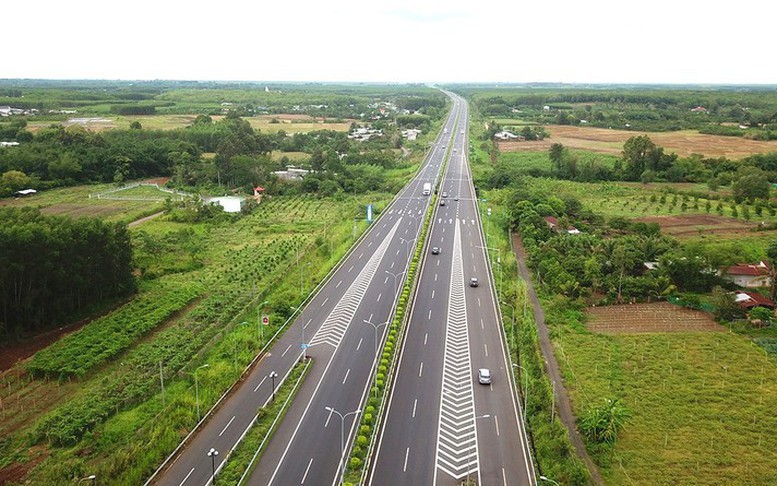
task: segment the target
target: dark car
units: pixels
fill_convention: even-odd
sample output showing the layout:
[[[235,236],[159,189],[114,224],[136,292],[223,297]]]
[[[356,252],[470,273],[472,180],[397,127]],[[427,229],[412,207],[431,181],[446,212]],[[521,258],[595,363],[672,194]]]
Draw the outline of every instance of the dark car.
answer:
[[[437,255],[440,254],[440,248],[438,247],[432,247],[431,252],[433,255]]]
[[[446,204],[445,205],[445,200],[441,200],[440,202],[440,206],[445,206]]]
[[[470,287],[478,287],[478,280],[476,277],[472,277],[469,283]]]

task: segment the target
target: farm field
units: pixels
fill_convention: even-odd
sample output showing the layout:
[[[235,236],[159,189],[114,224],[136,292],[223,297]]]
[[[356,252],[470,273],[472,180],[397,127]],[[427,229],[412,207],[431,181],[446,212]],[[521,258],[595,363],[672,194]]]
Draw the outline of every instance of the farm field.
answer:
[[[0,206],[19,207],[26,207],[30,206],[39,208],[42,213],[50,215],[66,215],[76,218],[84,216],[97,217],[109,221],[133,221],[143,216],[157,212],[162,209],[162,202],[148,201],[125,201],[98,199],[92,196],[117,187],[112,184],[96,184],[98,185],[79,186],[41,191],[34,195],[22,198],[10,199],[0,199]]]
[[[586,326],[592,332],[608,334],[705,331],[718,332],[724,332],[726,328],[716,323],[708,313],[684,308],[664,302],[657,303],[639,303],[635,304],[593,307],[587,309],[588,320]]]
[[[210,367],[199,372],[200,407],[207,409],[233,381],[262,345],[256,326],[241,326],[240,321],[255,323],[260,313],[269,312],[272,326],[264,332],[265,340],[278,328],[305,295],[352,244],[354,220],[369,201],[379,212],[391,198],[390,194],[374,193],[335,200],[304,196],[269,197],[248,216],[228,224],[181,224],[159,217],[132,230],[137,262],[145,275],[144,294],[159,296],[160,310],[147,300],[138,299],[91,323],[40,354],[0,374],[0,433],[6,440],[0,456],[0,482],[24,477],[36,484],[70,484],[74,475],[98,474],[103,484],[138,484],[195,423],[192,369],[206,362]],[[131,336],[123,331],[122,321],[141,319],[144,325]],[[159,392],[160,360],[163,364],[166,391],[164,403]],[[29,363],[34,363],[37,379],[25,371]],[[367,227],[364,222],[358,224],[359,233]],[[300,266],[295,262],[299,250]]]
[[[648,135],[655,144],[664,148],[667,153],[676,153],[681,157],[687,157],[693,154],[701,154],[708,157],[725,157],[736,160],[753,154],[777,152],[777,141],[757,141],[736,137],[709,135],[687,130],[675,132],[646,132],[560,125],[549,125],[544,127],[550,132],[551,136],[543,141],[517,142],[499,142],[498,145],[501,152],[526,151],[547,151],[553,143],[561,143],[567,148],[616,155],[620,155],[625,141],[634,136]]]
[[[705,332],[634,333],[600,334],[565,330],[555,338],[556,353],[564,367],[566,385],[572,397],[576,415],[583,416],[590,405],[600,405],[603,398],[619,398],[632,414],[612,451],[590,447],[608,484],[659,485],[683,484],[706,485],[729,484],[777,484],[777,436],[771,432],[777,427],[777,417],[773,412],[777,404],[777,368],[764,351],[744,337],[733,333]],[[632,321],[624,320],[624,326],[643,330],[644,325],[635,314]]]

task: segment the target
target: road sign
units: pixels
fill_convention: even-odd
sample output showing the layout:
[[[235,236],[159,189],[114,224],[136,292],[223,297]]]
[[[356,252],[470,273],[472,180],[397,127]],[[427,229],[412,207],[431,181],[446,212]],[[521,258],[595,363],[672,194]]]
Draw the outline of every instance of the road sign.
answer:
[[[268,324],[269,326],[269,316],[267,315],[262,315],[261,321],[263,325],[267,326]]]
[[[373,206],[372,204],[368,204],[367,207],[367,222],[370,223],[373,221]]]

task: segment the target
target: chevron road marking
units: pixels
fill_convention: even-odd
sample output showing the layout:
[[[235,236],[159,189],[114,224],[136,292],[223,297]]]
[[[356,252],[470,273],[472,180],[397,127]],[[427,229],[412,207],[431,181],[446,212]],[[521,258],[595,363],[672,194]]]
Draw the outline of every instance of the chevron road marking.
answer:
[[[468,475],[479,471],[473,388],[469,348],[469,340],[466,317],[465,286],[463,271],[460,222],[456,220],[453,254],[445,343],[445,348],[436,454],[435,484],[437,480],[437,470],[441,470],[455,479],[461,479]]]

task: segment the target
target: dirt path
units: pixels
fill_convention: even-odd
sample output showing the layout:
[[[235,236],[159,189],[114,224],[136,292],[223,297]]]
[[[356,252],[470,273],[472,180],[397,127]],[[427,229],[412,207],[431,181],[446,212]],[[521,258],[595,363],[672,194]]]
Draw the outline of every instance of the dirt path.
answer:
[[[518,262],[519,274],[527,284],[528,293],[530,297],[537,327],[540,346],[545,362],[545,371],[555,385],[556,406],[559,418],[567,429],[571,441],[578,455],[583,461],[587,467],[595,484],[602,485],[603,481],[596,465],[588,454],[583,441],[576,427],[576,421],[560,370],[558,363],[555,357],[549,335],[549,331],[545,323],[545,315],[535,292],[529,271],[526,265],[526,253],[519,236],[515,233],[512,237],[513,248]]]
[[[127,225],[129,227],[133,227],[141,224],[145,222],[158,217],[164,214],[164,211],[161,211],[145,217],[144,217],[132,222]]]

